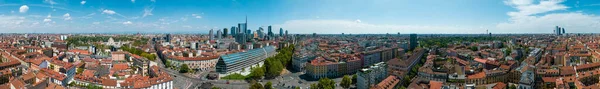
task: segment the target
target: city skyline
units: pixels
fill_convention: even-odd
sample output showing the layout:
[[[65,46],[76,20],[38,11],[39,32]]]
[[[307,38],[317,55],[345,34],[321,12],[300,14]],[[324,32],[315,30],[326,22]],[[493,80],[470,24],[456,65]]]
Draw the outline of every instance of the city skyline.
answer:
[[[556,26],[560,26],[566,29],[566,33],[593,33],[600,28],[600,9],[596,9],[600,6],[600,1],[560,0],[513,0],[479,1],[472,0],[451,2],[437,1],[405,1],[389,0],[361,1],[357,0],[345,1],[336,0],[330,1],[313,0],[309,1],[281,1],[275,0],[257,1],[235,0],[205,1],[173,0],[169,1],[155,0],[136,0],[108,1],[86,0],[46,0],[14,1],[0,0],[0,28],[3,33],[120,33],[125,32],[134,33],[138,32],[145,33],[184,33],[188,32],[205,33],[212,29],[219,30],[231,27],[243,22],[248,15],[248,29],[255,31],[260,27],[265,28],[271,25],[273,29],[282,28],[293,34],[309,34],[313,33],[326,34],[394,34],[398,32],[405,34],[413,33],[424,34],[482,34],[488,31],[494,34],[511,33],[552,33]]]

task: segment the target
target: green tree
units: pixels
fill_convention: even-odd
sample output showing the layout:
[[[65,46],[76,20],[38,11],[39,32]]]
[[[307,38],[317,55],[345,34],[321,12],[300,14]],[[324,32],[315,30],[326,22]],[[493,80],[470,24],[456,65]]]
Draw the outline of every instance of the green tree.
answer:
[[[340,84],[342,87],[347,89],[351,87],[350,86],[352,83],[352,79],[347,75],[345,75],[342,80]]]
[[[259,83],[255,83],[251,84],[250,88],[248,89],[266,89]]]
[[[84,70],[84,68],[77,68],[76,74],[81,74]]]
[[[213,86],[211,89],[221,89],[221,88]]]
[[[264,89],[275,89],[272,87],[272,83],[270,81],[268,82],[264,85]]]
[[[277,76],[279,76],[279,75],[283,69],[282,63],[277,60],[278,59],[272,58],[267,58],[264,63],[266,68],[266,74],[265,74],[267,78],[273,78]]]
[[[352,77],[352,84],[356,84],[357,80],[357,75],[355,73]]]
[[[310,89],[319,89],[318,85],[316,84],[318,83],[315,83],[310,85]]]
[[[335,81],[332,80],[328,78],[321,78],[323,79],[319,79],[318,84],[319,89],[335,89]]]
[[[511,85],[510,84],[509,89],[517,89],[515,85]]]
[[[182,73],[186,73],[190,72],[190,69],[188,65],[187,64],[183,64],[180,68],[179,72]]]
[[[262,67],[256,67],[251,69],[251,73],[248,75],[247,76],[254,79],[260,79],[265,75],[264,68]]]

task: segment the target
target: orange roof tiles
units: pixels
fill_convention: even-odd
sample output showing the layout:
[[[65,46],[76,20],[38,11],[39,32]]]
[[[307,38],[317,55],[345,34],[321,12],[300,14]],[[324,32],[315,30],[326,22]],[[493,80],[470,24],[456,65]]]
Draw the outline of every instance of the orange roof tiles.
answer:
[[[429,81],[430,89],[441,89],[441,88],[443,84],[442,82],[438,81]]]
[[[381,80],[383,81],[377,84],[377,85],[370,89],[393,89],[396,85],[397,84],[399,83],[399,79],[396,78],[398,77],[391,75],[386,78],[387,79]]]
[[[498,82],[493,88],[494,89],[505,89],[507,85],[508,84],[506,84],[502,82]]]
[[[472,75],[468,75],[467,78],[470,79],[474,79],[485,78],[486,76],[485,72],[480,72],[476,73]]]
[[[116,70],[125,70],[129,68],[129,66],[128,65],[124,63],[119,63],[121,64],[113,64],[113,68],[111,69]]]
[[[102,80],[102,85],[107,86],[117,86],[117,81],[116,80],[108,79],[102,79],[101,82]]]
[[[74,49],[72,50],[68,50],[68,52],[78,53],[84,55],[90,55],[91,53],[87,50]]]

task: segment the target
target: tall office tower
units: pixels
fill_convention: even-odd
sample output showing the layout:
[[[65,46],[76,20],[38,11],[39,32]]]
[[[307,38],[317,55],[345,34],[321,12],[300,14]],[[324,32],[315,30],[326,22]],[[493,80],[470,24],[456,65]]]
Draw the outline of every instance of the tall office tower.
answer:
[[[270,26],[268,26],[268,31],[267,35],[270,37],[272,37],[274,35],[272,31],[272,27]]]
[[[288,36],[288,30],[285,31],[285,36]]]
[[[260,28],[256,31],[258,35],[258,38],[262,39],[264,35],[264,31],[263,33],[264,29],[262,27],[258,27]]]
[[[213,33],[213,29],[209,30],[209,35],[208,33],[209,39],[209,40],[213,40],[214,34]]]
[[[566,33],[564,27],[562,30],[562,34],[565,34]]]
[[[410,34],[409,42],[410,48],[409,46],[409,50],[414,50],[417,46],[418,42],[417,44],[417,34]]]
[[[554,31],[556,32],[554,32],[556,35],[560,35],[561,28],[558,26],[557,25],[555,30]]]
[[[237,28],[234,26],[232,26],[230,30],[231,30],[231,34],[233,37],[237,37],[236,36],[238,32],[237,33]]]
[[[279,36],[283,36],[283,29],[281,27],[280,30]]]
[[[228,29],[226,28],[223,29],[223,34],[222,35],[223,37],[227,37],[228,35]]]
[[[166,42],[170,42],[171,40],[171,34],[166,34],[165,39]]]
[[[222,33],[221,30],[217,30],[216,38],[219,39],[223,38],[222,37]]]

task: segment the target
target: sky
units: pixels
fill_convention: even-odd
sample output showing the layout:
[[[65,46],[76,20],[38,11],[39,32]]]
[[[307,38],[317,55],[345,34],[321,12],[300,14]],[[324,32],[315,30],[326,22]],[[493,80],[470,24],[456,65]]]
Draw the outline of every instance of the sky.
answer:
[[[274,33],[278,33],[279,27],[292,33],[305,34],[317,33],[322,34],[383,34],[388,33],[393,34],[397,33],[406,34],[410,33],[431,34],[483,34],[487,32],[512,34],[523,33],[552,33],[556,26],[564,27],[567,33],[600,33],[600,4],[600,0],[454,0],[450,1],[446,0],[0,0],[0,33],[138,33],[207,33],[211,29],[230,28],[244,22],[247,16],[248,29],[255,31],[260,27],[273,26]]]

